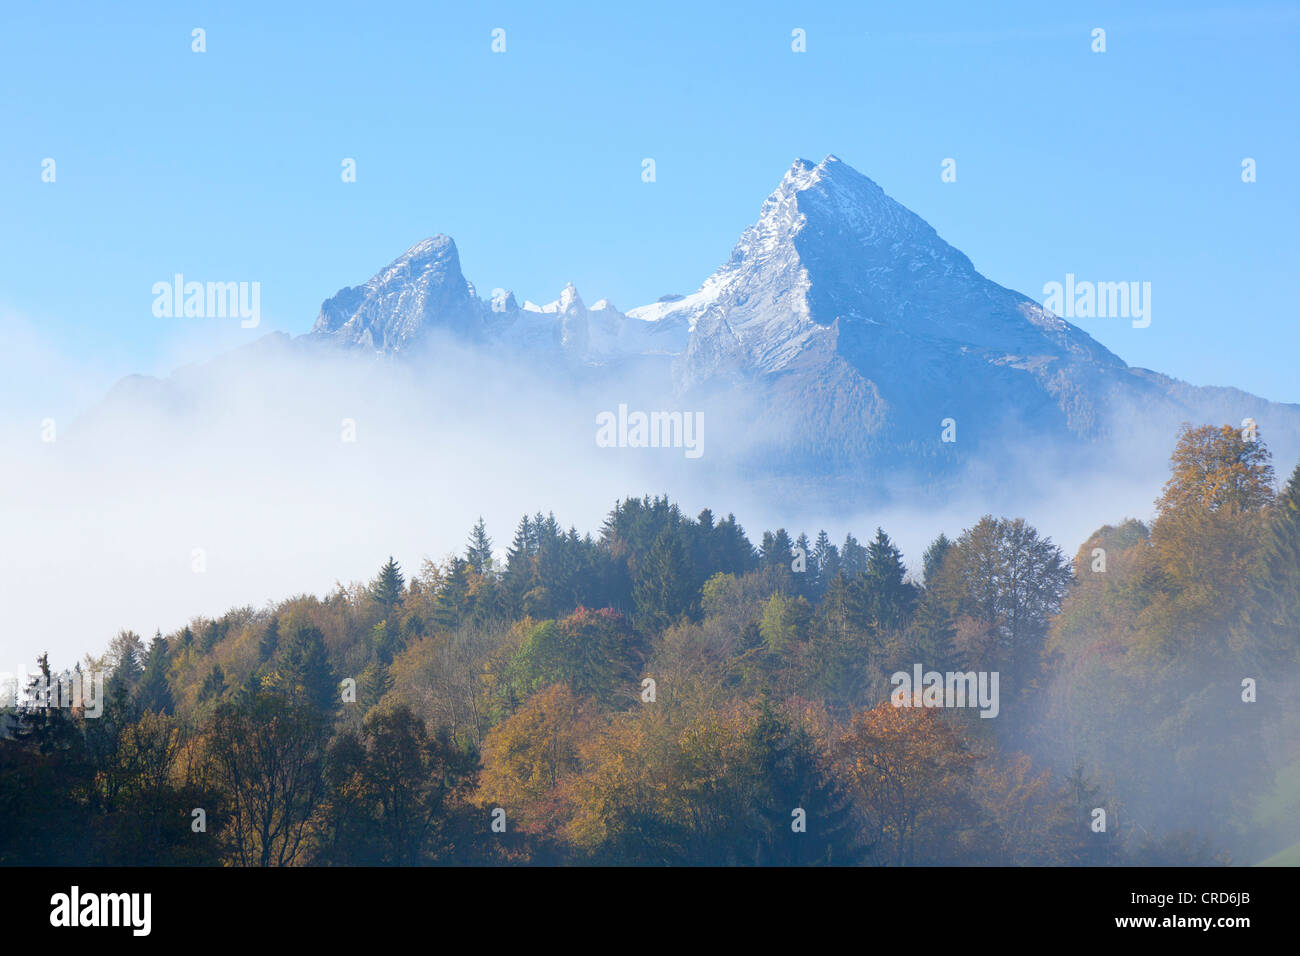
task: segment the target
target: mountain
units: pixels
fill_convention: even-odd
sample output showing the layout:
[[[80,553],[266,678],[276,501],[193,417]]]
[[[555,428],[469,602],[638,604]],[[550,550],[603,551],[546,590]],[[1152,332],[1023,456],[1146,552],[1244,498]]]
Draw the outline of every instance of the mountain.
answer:
[[[571,283],[554,302],[540,306],[527,302],[520,306],[512,293],[503,293],[485,302],[461,272],[458,250],[450,237],[439,235],[416,244],[362,286],[346,288],[324,302],[310,335],[316,340],[363,350],[395,355],[419,350],[433,331],[448,333],[470,342],[534,353],[540,350],[564,355],[575,362],[594,364],[629,356],[681,353],[686,343],[686,327],[672,322],[650,322],[629,318],[604,299],[587,308]]]
[[[722,452],[771,474],[795,474],[860,484],[892,475],[952,475],[964,466],[1025,450],[1052,451],[1063,467],[1082,461],[1096,465],[1168,448],[1181,421],[1235,422],[1253,416],[1274,449],[1292,455],[1300,445],[1300,406],[1275,404],[1231,388],[1198,388],[1124,362],[1084,332],[1029,298],[990,281],[928,224],[834,155],[817,164],[797,159],[739,239],[728,260],[695,291],[621,313],[603,300],[588,309],[571,284],[550,305],[518,304],[511,293],[484,302],[461,273],[455,242],[443,235],[418,243],[363,286],[343,290],[324,303],[310,338],[364,351],[415,357],[436,332],[490,348],[499,354],[549,355],[577,375],[671,358],[671,397],[682,408],[710,408],[726,425]]]

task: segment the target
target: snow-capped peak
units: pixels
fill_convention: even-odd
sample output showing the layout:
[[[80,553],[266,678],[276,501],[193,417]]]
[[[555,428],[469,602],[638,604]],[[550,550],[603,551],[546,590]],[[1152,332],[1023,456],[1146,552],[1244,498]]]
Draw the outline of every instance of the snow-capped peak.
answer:
[[[586,311],[585,307],[573,283],[569,281],[557,299],[543,305],[539,305],[530,301],[525,301],[523,308],[528,311],[551,314],[561,314],[576,311]]]
[[[571,281],[549,304],[485,303],[462,274],[454,241],[442,234],[418,242],[362,286],[344,290],[324,304],[313,332],[342,342],[383,351],[403,350],[428,328],[437,327],[492,341],[552,342],[585,361],[603,361],[615,355],[674,354],[686,384],[728,370],[749,375],[781,371],[818,343],[843,354],[848,344],[876,336],[879,330],[994,351],[1006,356],[1047,355],[1080,350],[1106,358],[1106,352],[1068,323],[1039,321],[1030,301],[981,277],[963,254],[944,241],[924,220],[888,196],[878,185],[831,154],[819,162],[796,158],[735,244],[729,258],[690,295],[668,297],[622,314],[604,298],[589,310]]]
[[[564,312],[576,308],[580,309],[584,308],[582,301],[573,283],[569,282],[562,291],[558,301],[559,311]]]

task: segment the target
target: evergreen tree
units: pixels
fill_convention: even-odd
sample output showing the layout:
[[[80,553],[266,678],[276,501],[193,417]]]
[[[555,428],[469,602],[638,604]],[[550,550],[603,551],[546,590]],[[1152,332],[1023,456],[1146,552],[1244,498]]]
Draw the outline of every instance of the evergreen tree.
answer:
[[[679,535],[670,529],[664,529],[638,569],[634,585],[634,597],[639,625],[654,634],[680,620],[691,612],[695,596],[693,573]]]
[[[934,582],[944,559],[952,546],[951,540],[941,532],[931,543],[924,552],[922,561],[923,573],[923,582],[926,587],[930,587]]]
[[[399,639],[394,646],[398,650],[403,649],[412,642],[419,639],[428,633],[428,627],[424,615],[418,611],[411,611],[403,617],[399,631]],[[494,588],[490,589],[495,593],[498,589]]]
[[[246,678],[234,691],[230,696],[230,701],[240,707],[250,706],[256,698],[264,692],[264,688],[268,675],[262,666],[249,672]]]
[[[38,657],[38,674],[33,676],[27,685],[25,706],[21,708],[15,736],[19,741],[31,745],[43,756],[70,755],[80,751],[81,737],[68,709],[61,706],[61,697],[65,693],[60,682],[70,680],[71,674],[56,675],[51,672],[47,652]]]
[[[271,659],[278,647],[279,641],[279,618],[273,614],[259,643],[259,659],[263,664]]]
[[[1300,464],[1274,503],[1260,558],[1250,584],[1241,621],[1233,629],[1239,646],[1258,648],[1255,654],[1259,664],[1265,667],[1293,666],[1300,662]]]
[[[390,625],[387,620],[381,620],[372,628],[369,641],[371,657],[385,666],[391,664],[393,657],[403,649],[404,643],[400,636],[400,628]]]
[[[333,715],[340,701],[338,689],[339,681],[330,664],[322,632],[315,626],[299,623],[290,636],[277,670],[274,682],[292,698],[307,704],[324,716]]]
[[[129,692],[134,690],[143,673],[143,659],[145,652],[141,638],[133,632],[123,630],[111,642],[108,657],[113,666],[109,679],[109,683],[120,684]]]
[[[850,579],[865,572],[867,559],[867,550],[849,532],[840,551],[840,569],[843,574]]]
[[[816,582],[817,572],[813,551],[813,547],[806,533],[801,532],[794,544],[791,568],[795,573],[794,579],[797,592],[806,597],[813,597],[817,592]]]
[[[710,573],[742,574],[757,567],[757,555],[744,530],[737,522],[734,514],[728,514],[727,518],[717,524],[712,536],[715,543],[713,550],[716,563]]]
[[[151,642],[148,651],[146,662],[142,676],[136,688],[136,700],[142,711],[166,714],[171,714],[174,710],[174,704],[168,680],[170,666],[169,651],[167,641],[159,632]]]
[[[487,574],[493,570],[492,542],[487,534],[484,520],[481,515],[471,531],[466,554],[466,559],[473,570],[480,575]]]
[[[526,514],[520,521],[511,545],[507,550],[503,585],[512,613],[521,610],[524,595],[533,588],[534,570],[535,540],[534,530],[530,519]]]
[[[363,671],[358,682],[358,702],[362,707],[363,713],[378,705],[382,699],[394,686],[394,680],[387,667],[376,660],[372,660]]]
[[[705,537],[706,537],[714,531],[716,525],[715,518],[711,509],[706,508],[701,510],[696,519],[696,525]]]
[[[452,558],[448,565],[434,603],[434,621],[438,628],[444,630],[453,630],[469,617],[473,610],[469,576],[471,571],[471,565],[466,561],[459,558]]]
[[[785,529],[781,528],[774,533],[770,532],[764,532],[760,551],[762,567],[780,569],[790,573],[793,560],[793,546],[790,538]]]
[[[511,545],[507,550],[507,573],[514,573],[522,570],[532,556],[535,550],[533,544],[534,539],[532,526],[529,516],[524,515],[520,521]]]
[[[200,687],[198,698],[200,702],[219,698],[224,692],[226,687],[225,676],[220,665],[214,665]]]
[[[391,555],[370,587],[370,594],[377,605],[381,608],[384,620],[391,618],[396,607],[401,602],[405,586],[405,581],[399,565]]]
[[[906,572],[901,553],[882,529],[878,527],[875,539],[867,548],[866,565],[863,584],[868,620],[878,630],[897,628],[905,624],[913,609],[915,601],[915,589],[904,580]]]
[[[926,669],[943,672],[969,669],[966,662],[958,652],[956,644],[956,627],[948,603],[935,587],[927,590],[921,595],[907,632],[903,656],[909,661],[923,663]]]
[[[746,736],[747,761],[755,786],[753,802],[759,832],[755,863],[759,865],[846,865],[860,862],[865,853],[856,829],[851,798],[847,790],[831,773],[829,760],[810,733],[777,711],[765,696],[761,704],[758,719]],[[802,829],[795,831],[796,820]]]
[[[825,593],[831,582],[840,571],[840,557],[838,548],[831,542],[825,530],[820,530],[815,541],[813,549],[813,563],[815,567],[817,595],[821,595]]]
[[[208,621],[203,624],[198,641],[199,651],[204,654],[209,654],[224,635],[224,628],[219,626],[217,622]]]

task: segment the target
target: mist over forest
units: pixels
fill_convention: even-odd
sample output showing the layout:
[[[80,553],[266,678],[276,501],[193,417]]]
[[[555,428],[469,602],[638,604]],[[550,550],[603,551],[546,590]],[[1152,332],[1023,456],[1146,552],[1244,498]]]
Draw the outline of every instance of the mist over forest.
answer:
[[[749,528],[823,527],[839,542],[848,531],[886,526],[917,575],[922,551],[936,535],[969,526],[986,513],[1022,516],[1069,551],[1103,523],[1151,516],[1174,424],[1158,435],[1138,417],[1119,416],[1118,441],[1096,447],[1030,442],[966,452],[975,422],[962,415],[954,448],[957,471],[857,479],[816,473],[815,459],[791,455],[779,469],[770,450],[789,440],[789,426],[747,397],[723,393],[688,400],[666,391],[656,372],[639,365],[579,383],[559,383],[549,367],[532,367],[440,337],[429,344],[430,363],[354,354],[274,335],[208,362],[183,367],[167,378],[127,377],[85,411],[5,433],[0,474],[0,520],[22,547],[0,551],[0,591],[15,638],[2,665],[12,671],[42,649],[70,661],[101,646],[118,629],[174,631],[197,613],[215,618],[231,606],[263,604],[365,578],[391,553],[410,567],[458,552],[466,528],[482,515],[500,543],[522,513],[554,512],[563,524],[594,531],[620,497],[667,494],[689,514],[722,503]],[[679,449],[598,447],[596,417],[621,405],[644,410],[700,410],[702,456],[691,460]],[[45,382],[46,393],[73,392],[80,368]],[[75,565],[82,600],[62,600],[67,575]],[[924,438],[938,444],[939,421]]]
[[[1293,852],[1300,835],[1300,634],[1300,468],[1275,474],[1265,435],[1234,424],[1191,424],[1164,439],[1164,471],[1144,482],[1008,469],[996,500],[934,492],[914,504],[805,501],[738,480],[725,453],[721,462],[594,446],[595,417],[614,392],[555,393],[530,380],[486,375],[480,359],[445,363],[464,372],[423,380],[402,365],[297,359],[285,341],[268,340],[229,368],[194,368],[167,385],[131,380],[35,460],[7,473],[36,495],[3,516],[35,553],[6,567],[7,605],[22,613],[28,672],[106,674],[101,710],[10,707],[0,748],[0,805],[16,824],[0,840],[0,862],[277,865],[383,863],[845,864],[1250,864]],[[969,706],[897,706],[895,674],[998,674],[996,718]],[[40,590],[76,540],[88,573]],[[636,381],[620,381],[618,393],[639,402]],[[710,451],[729,440],[705,425]],[[608,502],[614,487],[647,490]]]

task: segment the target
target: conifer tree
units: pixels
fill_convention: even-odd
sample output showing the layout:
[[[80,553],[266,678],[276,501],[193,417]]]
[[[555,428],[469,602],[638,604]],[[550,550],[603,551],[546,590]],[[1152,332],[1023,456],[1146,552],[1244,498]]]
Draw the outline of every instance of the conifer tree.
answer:
[[[665,528],[638,568],[634,586],[634,599],[637,610],[638,624],[653,633],[658,632],[678,621],[691,611],[694,595],[692,583],[693,574],[679,535]]]
[[[783,527],[774,532],[765,532],[762,539],[761,550],[762,567],[780,569],[789,573],[793,559],[793,547],[790,537]]]
[[[121,684],[128,692],[133,691],[143,673],[144,646],[140,637],[133,632],[123,630],[110,643],[109,660],[114,664],[109,679],[111,683]]]
[[[840,552],[840,569],[846,577],[853,578],[865,572],[866,568],[867,554],[866,550],[851,533],[848,533]]]
[[[30,744],[43,756],[69,755],[79,750],[80,736],[68,710],[60,706],[62,691],[60,681],[71,676],[52,674],[47,652],[37,657],[38,674],[33,676],[26,689],[26,706],[22,709],[15,735],[18,740]]]
[[[213,667],[200,687],[198,698],[200,702],[218,698],[224,693],[226,687],[225,676],[219,664]]]
[[[472,602],[469,577],[471,569],[469,562],[459,558],[452,558],[448,566],[441,586],[434,602],[434,622],[440,629],[451,630],[459,626],[472,613]]]
[[[1256,570],[1252,577],[1241,620],[1234,629],[1237,645],[1255,648],[1259,663],[1266,667],[1300,664],[1300,464],[1274,503]]]
[[[469,564],[475,572],[481,575],[490,573],[493,569],[492,542],[486,531],[485,521],[481,515],[471,531],[466,554],[466,558]]]
[[[820,530],[815,541],[813,549],[813,564],[815,568],[816,591],[819,596],[825,593],[830,583],[840,571],[840,558],[838,548],[831,542],[825,530]]]
[[[867,548],[864,578],[866,609],[870,621],[878,630],[900,627],[910,617],[915,601],[914,588],[904,580],[906,572],[901,553],[882,529],[878,527],[875,539]]]
[[[143,673],[136,689],[136,699],[142,711],[166,714],[171,714],[175,708],[168,680],[170,665],[169,651],[167,640],[158,632],[150,644]]]
[[[535,545],[534,540],[534,530],[529,516],[525,515],[519,522],[514,538],[506,554],[506,563],[503,582],[506,594],[512,611],[518,611],[522,605],[523,597],[533,586]]]
[[[795,575],[795,586],[798,593],[806,597],[813,597],[816,593],[816,572],[815,559],[813,555],[813,547],[806,533],[801,532],[794,542],[793,559],[790,566]]]
[[[274,655],[279,643],[279,622],[278,617],[273,615],[270,620],[259,644],[259,660],[264,663],[270,660]]]
[[[399,565],[390,554],[389,561],[381,568],[377,577],[370,587],[371,596],[382,611],[384,619],[392,617],[394,610],[401,601],[405,586],[405,581]]]
[[[331,666],[325,646],[322,632],[314,626],[299,623],[290,636],[279,666],[276,670],[275,683],[292,698],[309,705],[324,717],[333,714],[340,700],[338,689],[339,681]]]
[[[952,542],[945,534],[941,533],[930,543],[923,555],[922,564],[923,584],[929,588],[934,582],[944,559],[952,546]]]
[[[394,680],[387,667],[377,660],[372,660],[363,671],[358,682],[358,702],[362,707],[364,712],[368,711],[379,703],[382,699],[394,686]]]
[[[847,789],[830,772],[829,760],[810,733],[776,710],[765,696],[760,705],[758,720],[745,736],[755,787],[753,798],[760,835],[754,863],[761,865],[845,865],[860,862],[865,852],[857,835],[851,799]]]

